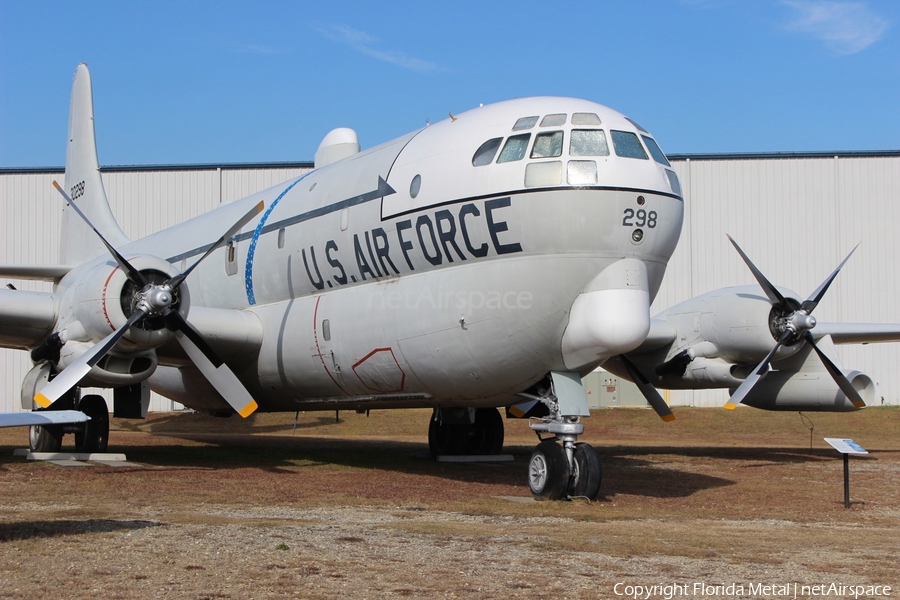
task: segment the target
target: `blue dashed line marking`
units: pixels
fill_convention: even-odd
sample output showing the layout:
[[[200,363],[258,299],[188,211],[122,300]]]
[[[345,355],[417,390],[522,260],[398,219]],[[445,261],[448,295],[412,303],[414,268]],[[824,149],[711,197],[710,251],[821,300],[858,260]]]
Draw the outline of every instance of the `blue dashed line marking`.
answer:
[[[251,239],[248,252],[245,269],[245,286],[247,298],[250,305],[255,305],[256,301],[253,288],[252,273],[253,275],[253,264],[256,246],[263,229],[267,220],[278,203],[290,190],[313,171],[304,175],[287,187],[269,206],[264,213],[257,226]]]

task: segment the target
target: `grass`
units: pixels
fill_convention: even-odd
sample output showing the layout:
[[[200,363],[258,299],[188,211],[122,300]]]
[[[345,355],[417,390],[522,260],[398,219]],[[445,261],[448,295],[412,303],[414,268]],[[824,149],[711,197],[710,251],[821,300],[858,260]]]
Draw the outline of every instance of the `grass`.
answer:
[[[552,556],[603,556],[627,565],[638,559],[652,562],[659,576],[711,572],[710,564],[765,570],[831,574],[889,584],[900,578],[895,555],[900,506],[900,408],[875,407],[851,414],[812,413],[813,437],[798,414],[689,408],[675,408],[676,421],[665,425],[649,410],[613,409],[594,411],[583,438],[599,448],[605,475],[597,502],[520,503],[498,498],[527,496],[526,464],[537,438],[522,421],[506,421],[506,451],[516,457],[512,463],[474,464],[436,463],[427,453],[428,410],[380,411],[369,414],[300,414],[294,434],[294,414],[260,414],[246,420],[220,419],[189,413],[154,415],[145,421],[113,420],[109,451],[125,453],[138,466],[65,469],[12,456],[12,449],[26,445],[28,433],[21,429],[0,429],[0,505],[0,549],[14,544],[20,561],[44,561],[49,552],[91,552],[88,534],[127,544],[122,536],[156,535],[173,527],[197,531],[254,531],[265,537],[265,551],[311,566],[314,555],[304,554],[309,533],[336,527],[335,543],[348,552],[346,565],[337,557],[303,576],[325,580],[327,573],[345,573],[348,582],[361,556],[373,551],[367,567],[402,580],[377,550],[386,540],[424,540],[443,553],[458,548],[489,548],[497,557],[513,551]],[[825,437],[851,437],[871,452],[868,456],[851,458],[851,510],[843,508],[841,457],[821,440]],[[220,566],[192,556],[177,564],[181,576],[211,577]],[[339,508],[377,516],[362,529],[326,517]],[[414,589],[407,578],[387,590]],[[260,571],[261,578],[278,576],[275,568]]]

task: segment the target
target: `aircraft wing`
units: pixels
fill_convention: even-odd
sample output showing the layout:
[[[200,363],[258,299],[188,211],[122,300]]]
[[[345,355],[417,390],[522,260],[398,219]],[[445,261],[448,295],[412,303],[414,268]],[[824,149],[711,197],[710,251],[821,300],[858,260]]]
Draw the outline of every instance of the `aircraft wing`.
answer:
[[[38,411],[15,413],[0,413],[0,427],[28,426],[35,425],[42,426],[77,423],[81,423],[90,420],[88,416],[81,412],[72,410],[64,410],[54,411]]]
[[[900,341],[900,324],[839,323],[825,323],[819,322],[812,333],[816,339],[826,336],[830,336],[835,344],[849,344],[858,343],[862,344],[882,342],[895,342]]]
[[[53,293],[35,292],[20,290],[0,289],[0,347],[15,349],[28,349],[33,347],[52,331],[58,317],[58,299]]]
[[[0,277],[5,278],[33,280],[48,281],[52,282],[61,280],[74,267],[62,265],[0,265]]]

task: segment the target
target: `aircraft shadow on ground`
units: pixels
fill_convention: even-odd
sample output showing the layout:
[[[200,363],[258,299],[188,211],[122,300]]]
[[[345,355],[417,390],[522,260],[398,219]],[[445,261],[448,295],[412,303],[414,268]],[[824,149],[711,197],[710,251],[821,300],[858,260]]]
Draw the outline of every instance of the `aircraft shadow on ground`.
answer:
[[[0,542],[7,542],[24,540],[36,538],[50,538],[59,536],[104,533],[126,530],[136,530],[151,527],[161,526],[162,523],[149,521],[133,520],[89,519],[85,520],[50,520],[15,522],[0,523]]]
[[[140,463],[149,469],[168,468],[191,468],[216,470],[246,468],[257,468],[291,477],[298,477],[298,468],[326,464],[444,478],[458,481],[523,487],[526,481],[528,461],[534,446],[510,445],[502,451],[515,457],[513,462],[471,463],[443,463],[430,457],[426,443],[351,438],[288,436],[264,436],[245,434],[168,433],[167,437],[203,443],[194,447],[171,445],[121,448],[128,454],[129,461]],[[744,458],[751,453],[755,459],[770,455],[777,461],[782,454],[768,449],[761,455],[757,449],[619,447],[610,449],[600,448],[604,472],[604,489],[619,494],[667,498],[687,497],[700,491],[736,484],[733,480],[692,472],[688,469],[662,467],[652,457],[657,454],[689,454],[722,458]]]

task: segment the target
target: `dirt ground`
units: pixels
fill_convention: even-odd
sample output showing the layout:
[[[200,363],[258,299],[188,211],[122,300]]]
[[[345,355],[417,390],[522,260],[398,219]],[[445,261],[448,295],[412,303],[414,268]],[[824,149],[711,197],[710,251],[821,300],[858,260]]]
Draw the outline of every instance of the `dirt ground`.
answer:
[[[370,414],[301,413],[295,427],[294,414],[256,415],[245,421],[190,414],[161,414],[144,421],[112,420],[109,451],[126,453],[127,464],[64,467],[13,456],[13,449],[28,445],[25,429],[0,429],[0,598],[456,598],[876,598],[900,596],[900,409],[872,408],[853,414],[811,414],[812,426],[795,413],[682,408],[672,424],[661,423],[650,410],[602,410],[587,420],[585,437],[602,453],[604,477],[598,502],[531,502],[525,481],[527,461],[536,439],[523,421],[507,421],[506,448],[514,461],[476,464],[437,463],[427,455],[427,411],[383,411]],[[844,509],[841,457],[822,441],[823,436],[853,438],[871,453],[850,459],[852,508]]]

